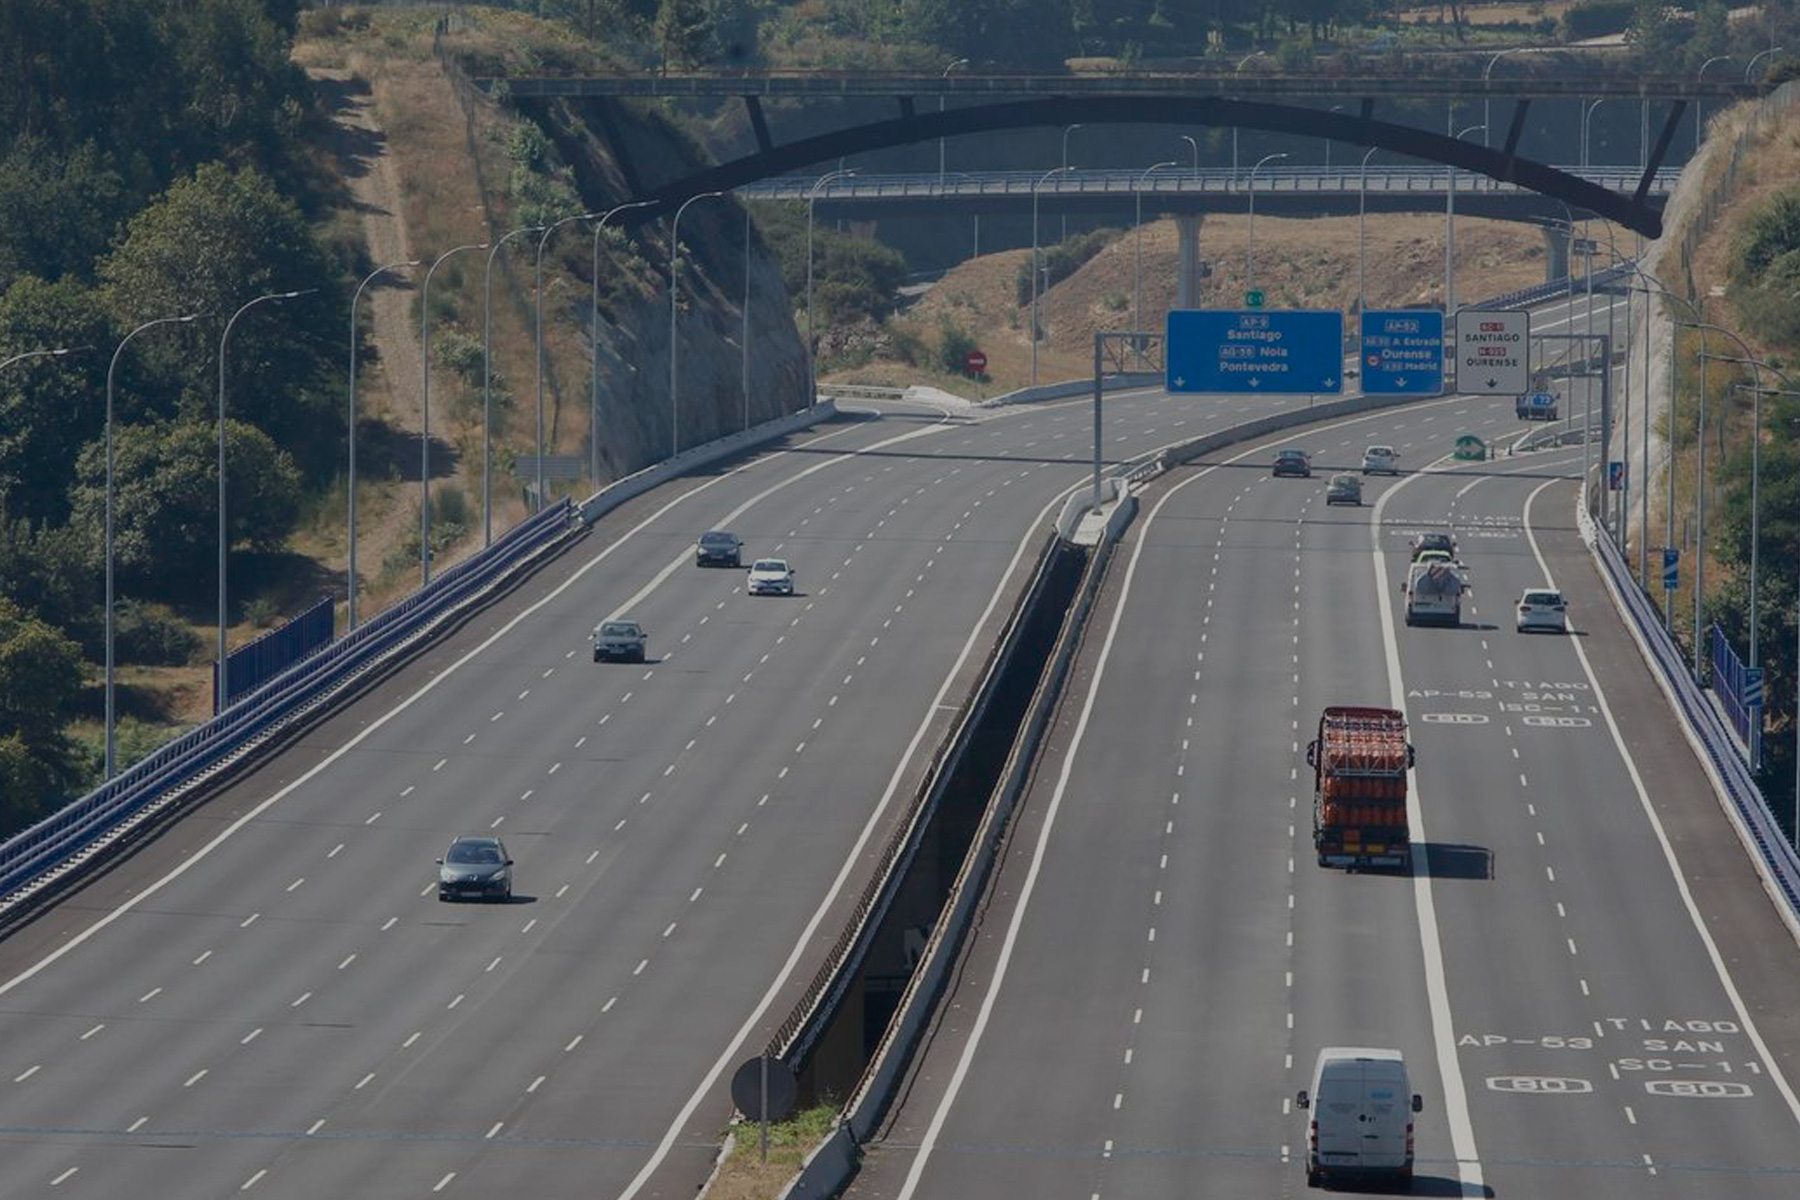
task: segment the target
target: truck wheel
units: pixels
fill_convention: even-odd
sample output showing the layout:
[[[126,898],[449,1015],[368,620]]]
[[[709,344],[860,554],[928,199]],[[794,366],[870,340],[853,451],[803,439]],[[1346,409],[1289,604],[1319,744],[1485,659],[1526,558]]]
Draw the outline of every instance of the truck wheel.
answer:
[[[1309,1188],[1320,1188],[1323,1184],[1323,1178],[1322,1173],[1312,1170],[1308,1170],[1306,1174],[1306,1183]]]

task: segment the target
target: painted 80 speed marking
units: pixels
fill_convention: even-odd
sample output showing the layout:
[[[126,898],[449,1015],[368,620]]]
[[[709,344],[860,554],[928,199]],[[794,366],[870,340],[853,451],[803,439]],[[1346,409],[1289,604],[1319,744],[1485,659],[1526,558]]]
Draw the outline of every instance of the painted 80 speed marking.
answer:
[[[1591,1082],[1583,1078],[1526,1076],[1496,1076],[1487,1078],[1486,1083],[1490,1090],[1498,1092],[1538,1095],[1565,1095],[1588,1094],[1594,1090]]]
[[[1750,1098],[1754,1093],[1749,1085],[1735,1082],[1662,1079],[1645,1082],[1644,1087],[1650,1095],[1696,1098]]]

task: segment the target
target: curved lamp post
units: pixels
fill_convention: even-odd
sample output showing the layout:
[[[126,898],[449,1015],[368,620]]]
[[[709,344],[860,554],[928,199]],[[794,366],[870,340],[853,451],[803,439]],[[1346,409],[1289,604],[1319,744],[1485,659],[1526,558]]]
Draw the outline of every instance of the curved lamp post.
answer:
[[[1179,135],[1180,139],[1188,143],[1192,152],[1194,178],[1198,180],[1200,171],[1199,154],[1197,139],[1191,135]]]
[[[1695,105],[1695,152],[1697,153],[1703,138],[1703,121],[1702,117],[1704,102],[1702,98],[1696,96]],[[1703,82],[1705,70],[1714,63],[1724,61],[1729,61],[1735,56],[1729,55],[1718,55],[1705,60],[1698,69],[1696,78],[1697,82]]]
[[[1031,298],[1029,339],[1031,360],[1031,384],[1035,387],[1037,383],[1038,301],[1039,246],[1038,239],[1038,193],[1041,186],[1053,176],[1073,169],[1066,165],[1051,169],[1034,182],[1031,190],[1032,208]]]
[[[939,158],[939,183],[941,187],[944,182],[946,173],[946,139],[941,136],[938,140]],[[943,69],[942,78],[947,80],[951,72],[957,68],[967,66],[971,60],[965,57],[952,61]],[[945,93],[940,92],[938,110],[941,115],[945,110]]]
[[[814,258],[813,250],[814,211],[817,195],[836,180],[854,176],[857,169],[840,169],[819,176],[808,190],[807,201],[807,262],[805,302],[808,376],[808,409],[816,405],[816,342],[812,303]]]
[[[348,379],[348,468],[347,513],[348,548],[347,581],[347,631],[356,629],[358,621],[357,596],[358,587],[357,574],[356,425],[358,412],[356,398],[356,379],[358,359],[358,330],[356,313],[361,294],[375,279],[385,273],[419,265],[419,260],[407,260],[378,267],[360,282],[354,294],[350,308],[350,355]]]
[[[261,295],[242,305],[226,323],[219,346],[218,426],[217,463],[218,485],[218,569],[217,600],[218,606],[216,712],[223,712],[229,696],[227,662],[228,609],[227,604],[227,555],[229,540],[227,525],[226,418],[226,363],[228,342],[235,323],[253,307],[268,302],[290,299],[314,293],[318,289],[302,289]]]
[[[1060,165],[1066,170],[1068,166],[1069,155],[1068,151],[1069,137],[1072,132],[1085,126],[1081,123],[1075,123],[1067,126],[1063,129],[1061,143],[1061,156]],[[1065,213],[1060,216],[1059,233],[1059,241],[1067,241],[1067,219]]]
[[[86,349],[86,347],[73,347],[31,351],[20,353],[0,361],[0,370],[19,362],[42,357],[62,357],[74,352],[78,349]]]
[[[1447,166],[1446,208],[1445,305],[1445,321],[1451,321],[1455,310],[1454,289],[1454,193],[1456,181],[1456,170],[1454,166]],[[1486,125],[1472,125],[1455,134],[1455,139],[1460,140],[1466,135],[1479,129],[1485,131]]]
[[[1150,174],[1158,170],[1178,166],[1174,160],[1153,164],[1140,174],[1134,186],[1135,215],[1134,220],[1134,295],[1132,319],[1134,332],[1142,332],[1143,328],[1141,320],[1142,280],[1141,228],[1142,212],[1141,189]],[[1140,367],[1142,363],[1142,344],[1140,339],[1139,346]]]
[[[1751,82],[1755,66],[1762,59],[1783,51],[1785,46],[1774,46],[1759,52],[1750,59],[1746,67],[1744,79],[1746,83]]]
[[[429,292],[432,278],[439,266],[453,255],[462,251],[488,249],[489,242],[457,246],[441,254],[428,269],[422,286],[421,323],[422,390],[421,397],[421,494],[420,500],[421,568],[421,588],[430,582],[430,550],[429,539],[430,517],[429,490],[429,383],[430,379]]]
[[[104,538],[105,548],[105,739],[104,772],[107,781],[115,775],[114,624],[114,383],[117,365],[126,345],[141,333],[160,325],[192,322],[208,314],[193,313],[188,315],[155,319],[137,326],[118,343],[108,368],[105,437],[106,476]]]
[[[593,219],[601,214],[595,212],[584,212],[559,219],[543,229],[539,239],[535,257],[534,284],[536,430],[536,505],[533,511],[541,511],[544,504],[545,482],[545,456],[543,402],[544,349],[543,296],[543,258],[549,240],[557,229],[572,222]]]
[[[1607,98],[1601,97],[1590,102],[1585,106],[1581,122],[1580,153],[1580,166],[1585,169],[1591,166],[1591,145],[1590,122],[1592,114]]]
[[[1371,147],[1362,157],[1359,174],[1358,273],[1358,315],[1366,311],[1366,189],[1367,168],[1369,159],[1380,147]]]
[[[1256,190],[1255,184],[1258,170],[1268,162],[1289,158],[1287,153],[1281,152],[1264,156],[1252,168],[1249,175],[1247,253],[1247,275],[1246,290],[1254,290],[1254,205]]]
[[[1238,152],[1238,128],[1235,124],[1232,128],[1232,153],[1230,182],[1234,189],[1237,181],[1239,157]],[[1237,75],[1249,62],[1259,57],[1266,57],[1266,51],[1257,50],[1247,55],[1237,62],[1233,69],[1233,76]]]
[[[599,461],[598,433],[599,429],[599,353],[598,349],[599,253],[601,235],[613,217],[625,211],[653,206],[656,201],[638,201],[615,206],[600,216],[593,229],[591,263],[590,340],[591,360],[590,391],[590,441],[591,473],[594,487],[598,489]]]
[[[540,233],[546,228],[542,224],[513,229],[493,243],[487,257],[484,276],[483,331],[483,467],[482,471],[483,519],[483,548],[491,544],[491,501],[490,478],[491,442],[491,285],[494,260],[501,249],[513,238],[529,233]]]
[[[671,458],[679,452],[678,349],[677,334],[679,241],[679,222],[682,214],[689,205],[702,199],[722,197],[723,191],[711,191],[690,196],[678,206],[671,222],[670,247],[670,343],[669,347],[671,407]]]

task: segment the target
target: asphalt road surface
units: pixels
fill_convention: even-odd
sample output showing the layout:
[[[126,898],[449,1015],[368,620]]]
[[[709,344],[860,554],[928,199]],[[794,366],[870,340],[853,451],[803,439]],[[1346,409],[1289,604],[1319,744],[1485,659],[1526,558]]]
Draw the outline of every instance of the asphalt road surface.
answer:
[[[1174,473],[1152,490],[1114,565],[1051,741],[934,1028],[851,1193],[857,1199],[1303,1195],[1306,1124],[1291,1104],[1323,1045],[1401,1048],[1426,1105],[1416,1130],[1420,1195],[1789,1197],[1800,1184],[1800,1024],[1793,1011],[1800,959],[1599,583],[1574,524],[1580,446],[1468,465],[1446,459],[1455,434],[1513,420],[1509,404],[1462,398],[1312,429]],[[1322,706],[1345,702],[1403,707],[1419,754],[1411,806],[1418,861],[1413,873],[1347,873],[1314,865],[1306,748]],[[1475,585],[1457,629],[1406,628],[1398,590],[1412,533],[1452,528]],[[1354,464],[1361,445],[1394,442],[1414,475],[1367,482],[1364,508],[1325,507],[1322,482],[1269,478],[1268,453],[1281,444],[1309,448],[1321,473]],[[1511,618],[1521,590],[1549,582],[1571,596],[1570,634],[1518,634]]]

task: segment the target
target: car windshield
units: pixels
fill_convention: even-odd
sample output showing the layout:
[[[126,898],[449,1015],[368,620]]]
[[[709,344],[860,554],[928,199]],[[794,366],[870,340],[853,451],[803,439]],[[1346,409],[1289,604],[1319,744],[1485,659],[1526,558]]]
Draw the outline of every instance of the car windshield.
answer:
[[[756,561],[752,569],[759,572],[786,572],[787,564],[781,560],[766,559]]]
[[[701,535],[700,542],[707,545],[728,545],[734,542],[735,538],[732,534],[723,532],[708,532]]]
[[[1304,458],[1305,455],[1303,451],[1295,449],[1278,451],[1277,457],[1283,459],[1291,459]]]
[[[471,843],[459,842],[452,845],[446,857],[447,862],[462,865],[493,865],[501,862],[501,855],[498,848],[491,843]]]
[[[616,621],[603,623],[600,631],[602,636],[635,636],[640,632],[639,628],[635,623],[629,622]]]

